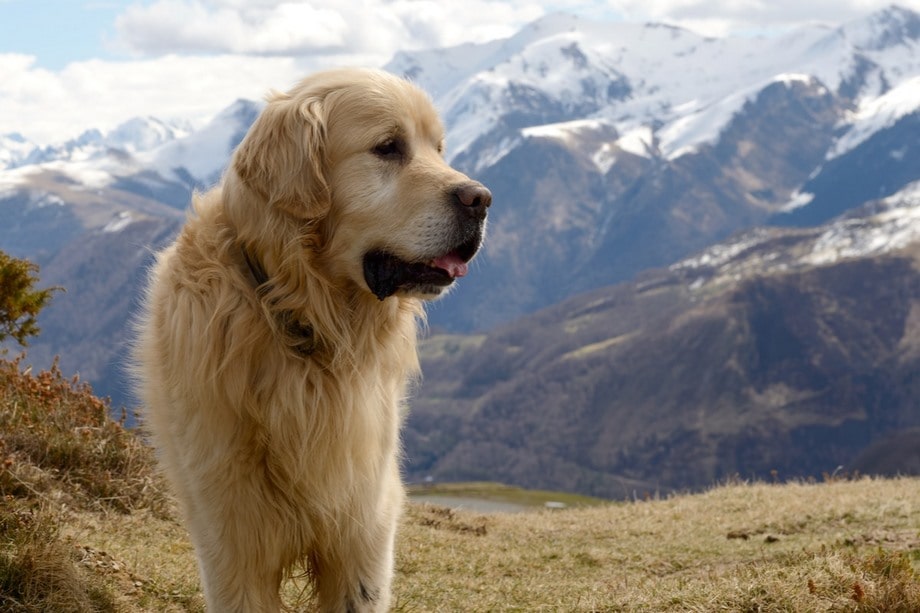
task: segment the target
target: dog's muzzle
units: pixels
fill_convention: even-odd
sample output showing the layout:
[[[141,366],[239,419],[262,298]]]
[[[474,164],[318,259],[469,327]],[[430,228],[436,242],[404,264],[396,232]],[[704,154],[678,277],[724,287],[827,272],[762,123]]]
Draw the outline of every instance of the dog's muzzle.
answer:
[[[404,259],[384,250],[374,250],[364,255],[363,266],[365,282],[378,299],[382,300],[400,291],[436,296],[458,278],[465,276],[468,271],[468,265],[480,248],[483,240],[487,212],[492,200],[491,192],[479,182],[468,182],[454,187],[449,193],[450,201],[457,218],[455,237],[447,242],[449,246],[443,253],[411,260]]]

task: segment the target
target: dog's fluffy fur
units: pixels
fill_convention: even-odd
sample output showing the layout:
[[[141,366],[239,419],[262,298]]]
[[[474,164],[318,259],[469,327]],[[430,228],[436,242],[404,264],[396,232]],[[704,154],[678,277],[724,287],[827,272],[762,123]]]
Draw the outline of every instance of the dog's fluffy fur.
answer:
[[[159,254],[152,272],[134,355],[145,422],[165,474],[174,487],[196,551],[206,600],[211,611],[275,611],[280,608],[279,585],[291,569],[303,564],[312,578],[319,608],[326,611],[377,611],[389,608],[395,530],[404,499],[398,464],[398,432],[407,383],[417,373],[416,326],[422,312],[420,299],[433,298],[462,274],[482,241],[489,191],[447,165],[441,156],[442,126],[428,98],[410,83],[378,71],[344,70],[312,75],[286,94],[274,94],[235,153],[220,186],[194,199],[193,213],[175,243]]]

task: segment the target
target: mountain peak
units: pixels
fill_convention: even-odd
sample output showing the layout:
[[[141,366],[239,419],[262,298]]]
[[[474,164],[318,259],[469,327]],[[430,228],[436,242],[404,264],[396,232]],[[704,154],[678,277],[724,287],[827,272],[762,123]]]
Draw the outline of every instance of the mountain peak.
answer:
[[[228,119],[235,118],[254,117],[261,109],[263,105],[258,102],[248,99],[238,98],[231,104],[217,114],[216,118]]]
[[[29,157],[30,154],[37,149],[37,146],[26,139],[18,132],[4,134],[0,134],[0,170],[16,167]]]
[[[875,12],[865,18],[843,26],[842,30],[847,38],[857,47],[869,51],[880,51],[901,45],[908,45],[916,43],[920,38],[920,14],[910,9],[897,5],[891,5],[886,8]]]
[[[107,145],[132,153],[147,151],[151,150],[165,143],[185,135],[186,131],[174,125],[170,125],[159,119],[152,117],[135,117],[119,125],[107,135],[105,140]]]
[[[99,143],[103,140],[102,132],[97,129],[93,128],[85,131],[75,138],[69,141],[65,146],[73,148],[82,147]]]
[[[569,13],[557,12],[543,16],[528,24],[510,40],[518,40],[529,41],[554,35],[568,31],[573,31],[578,29],[585,23],[577,16]]]

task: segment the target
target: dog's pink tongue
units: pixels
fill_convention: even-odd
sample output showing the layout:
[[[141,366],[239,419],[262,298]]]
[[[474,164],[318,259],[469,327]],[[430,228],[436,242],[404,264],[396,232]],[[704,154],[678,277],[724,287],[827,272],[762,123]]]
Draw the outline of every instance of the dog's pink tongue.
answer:
[[[451,253],[437,258],[433,261],[431,265],[444,270],[453,278],[457,278],[465,276],[468,271],[468,264],[461,259],[455,254]]]

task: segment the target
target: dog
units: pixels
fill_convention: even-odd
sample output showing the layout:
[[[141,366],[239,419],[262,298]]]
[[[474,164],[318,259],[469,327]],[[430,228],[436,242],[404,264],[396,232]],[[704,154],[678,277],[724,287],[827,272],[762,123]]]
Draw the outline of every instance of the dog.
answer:
[[[280,610],[279,585],[297,569],[306,569],[319,610],[351,613],[387,610],[391,599],[395,535],[405,496],[399,468],[399,433],[407,392],[418,373],[417,328],[424,321],[423,301],[437,298],[468,272],[468,265],[482,245],[492,195],[486,187],[447,165],[443,157],[444,129],[429,97],[409,81],[381,71],[345,68],[311,75],[286,93],[274,93],[236,150],[218,187],[193,197],[193,210],[175,242],[158,254],[152,267],[133,354],[142,419],[161,466],[176,495],[196,553],[207,607],[214,612]]]

